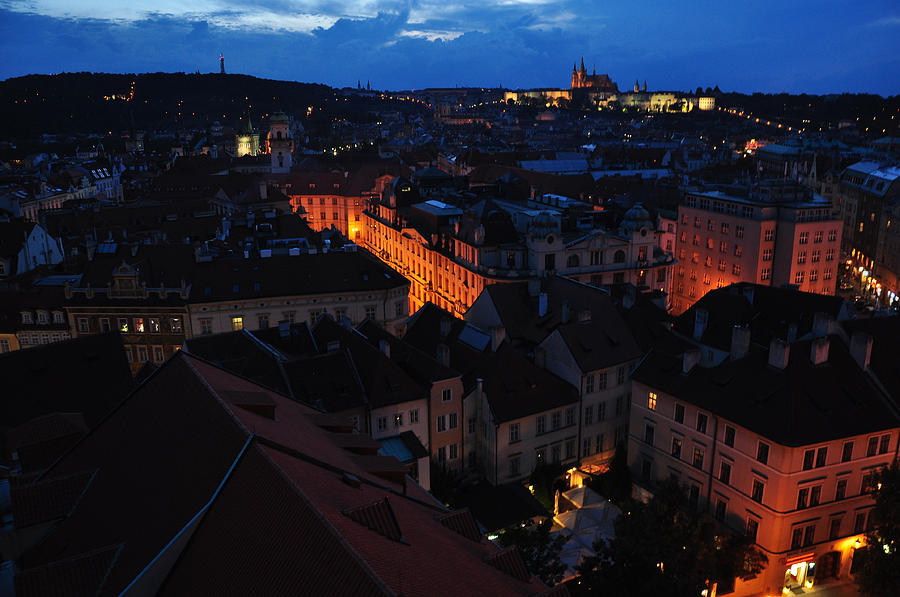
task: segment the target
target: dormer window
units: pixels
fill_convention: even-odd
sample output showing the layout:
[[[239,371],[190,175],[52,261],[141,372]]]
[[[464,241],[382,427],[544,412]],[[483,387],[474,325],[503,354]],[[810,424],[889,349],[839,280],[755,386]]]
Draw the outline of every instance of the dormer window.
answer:
[[[53,317],[53,323],[58,324],[65,324],[64,313],[60,311],[55,311],[52,313]]]
[[[37,313],[37,320],[38,324],[44,325],[50,323],[49,313],[40,309]]]
[[[22,323],[25,324],[33,324],[33,316],[31,312],[29,311],[23,311],[22,313],[21,311],[22,319]]]

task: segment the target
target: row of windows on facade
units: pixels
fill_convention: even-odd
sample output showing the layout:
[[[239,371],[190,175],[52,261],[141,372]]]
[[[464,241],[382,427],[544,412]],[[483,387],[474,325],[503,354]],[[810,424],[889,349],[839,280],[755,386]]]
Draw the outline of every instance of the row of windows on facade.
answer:
[[[331,219],[336,220],[341,220],[339,212],[333,212]],[[321,210],[320,215],[320,219],[323,220],[329,219],[327,217],[327,212]],[[355,214],[354,221],[359,222],[361,217],[357,214]],[[313,219],[315,218],[314,213],[310,212],[309,215],[310,218]]]
[[[570,407],[565,410],[565,425],[563,425],[563,411],[559,410],[553,412],[550,416],[550,427],[547,426],[547,418],[546,414],[538,415],[535,420],[535,434],[540,435],[566,427],[573,426],[576,424],[576,407]],[[509,443],[514,443],[521,440],[520,423],[510,423],[509,430]]]
[[[828,445],[804,450],[803,470],[808,470],[825,466],[827,462]],[[887,454],[890,447],[890,434],[872,435],[867,440],[866,457]],[[770,444],[758,439],[756,460],[763,464],[768,464],[768,460]],[[727,446],[733,448],[736,436],[736,428],[725,423],[722,441]],[[843,443],[840,463],[852,461],[855,442],[850,440]],[[695,430],[703,434],[707,434],[708,422],[709,418],[707,414],[697,411]],[[672,419],[677,423],[684,424],[685,418],[685,404],[675,402]],[[647,409],[659,413],[657,408],[658,400],[658,394],[654,392],[648,392]],[[652,425],[648,423],[646,427],[653,429]]]
[[[806,272],[803,270],[795,272],[794,281],[795,284],[803,284],[806,279]],[[813,284],[819,280],[819,270],[814,269],[809,271],[808,281]],[[771,268],[762,268],[760,271],[760,280],[765,281],[771,278]],[[822,273],[823,280],[829,280],[833,279],[833,270],[830,268],[825,268]],[[711,285],[712,281],[712,276],[708,273],[704,273],[702,280],[704,285]],[[740,275],[742,270],[741,265],[735,264],[733,267],[733,275]],[[725,286],[727,281],[723,278],[719,277],[716,284],[717,288]],[[692,269],[689,274],[690,280],[697,280],[697,272]],[[678,273],[679,277],[684,277],[684,268],[679,268]],[[683,284],[679,283],[679,292],[683,292]]]
[[[171,317],[167,320],[160,317],[139,318],[115,318],[117,330],[123,333],[183,333],[183,319]],[[112,318],[100,317],[97,321],[100,333],[112,331]],[[87,333],[91,331],[90,318],[84,317],[78,317],[78,332]]]
[[[576,444],[574,439],[569,439],[564,442],[555,444],[549,446],[549,462],[555,464],[576,458],[575,452]],[[510,457],[508,461],[509,469],[509,475],[514,477],[521,475],[521,455],[515,455]],[[546,446],[535,450],[535,464],[538,465],[548,463],[548,450]]]
[[[165,352],[163,346],[155,346],[149,347],[142,345],[137,345],[133,347],[130,345],[125,345],[125,352],[128,363],[136,361],[141,364],[150,360],[152,354],[152,363],[161,364],[165,359]]]
[[[69,333],[64,331],[57,332],[21,332],[17,334],[18,341],[21,347],[43,345],[69,339],[70,337]],[[0,353],[9,351],[9,340],[0,340]],[[5,345],[6,350],[3,349]]]
[[[630,395],[626,394],[616,398],[615,403],[615,417],[618,417],[629,410],[630,404]],[[594,424],[595,405],[587,405],[584,409],[583,423],[585,427]],[[606,420],[606,401],[602,401],[596,404],[596,420],[598,423]]]
[[[309,206],[315,204],[315,198],[311,197],[306,198],[306,202]],[[332,196],[331,205],[339,205],[339,199]],[[326,205],[326,199],[323,197],[319,197],[319,205]],[[359,199],[354,199],[353,204],[354,206],[358,207],[362,204]],[[309,188],[314,190],[316,187],[315,183],[310,183]],[[334,182],[333,188],[338,189],[340,184]],[[301,197],[301,202],[303,201]]]
[[[745,218],[751,219],[756,215],[756,211],[754,207],[745,205],[739,206],[736,203],[716,201],[704,198],[686,197],[685,204],[689,207],[696,207],[708,211],[712,211],[718,213],[725,213],[729,215],[740,215]],[[831,219],[831,212],[830,208],[813,208],[807,209],[797,210],[797,220],[802,222],[805,221],[813,221],[827,219]],[[683,216],[683,223],[687,224],[686,216]],[[698,218],[695,218],[695,223],[699,228]]]
[[[30,311],[21,311],[21,320],[23,324],[30,325],[36,323],[40,325],[45,325],[51,323],[51,316],[53,324],[65,324],[65,314],[61,311],[53,311],[52,314],[50,312],[43,310],[39,310],[34,313]]]
[[[256,314],[257,329],[268,329],[271,324],[271,313]],[[208,335],[213,333],[213,319],[208,317],[199,319],[201,335]],[[245,328],[246,323],[243,315],[236,315],[231,317],[231,325],[232,331],[239,331]],[[309,320],[311,325],[315,325],[325,313],[324,309],[309,310]],[[338,323],[350,319],[345,308],[335,308],[333,316]],[[397,317],[401,317],[407,313],[407,300],[395,303],[395,313]],[[296,322],[296,311],[284,311],[280,320],[292,324]],[[376,318],[377,307],[373,305],[365,306],[365,317],[372,320]]]
[[[584,379],[584,392],[585,394],[594,392],[596,390],[604,390],[608,388],[608,372],[600,372],[602,373],[586,375]],[[616,386],[624,384],[626,377],[626,366],[619,366],[616,372]]]

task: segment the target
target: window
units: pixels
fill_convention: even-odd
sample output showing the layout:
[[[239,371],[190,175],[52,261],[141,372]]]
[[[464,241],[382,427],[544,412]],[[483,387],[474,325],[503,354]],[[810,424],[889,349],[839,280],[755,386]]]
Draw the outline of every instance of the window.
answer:
[[[419,422],[419,410],[417,409],[411,409],[409,412],[409,420],[410,424],[414,424]],[[474,430],[473,430],[469,432],[474,432]]]
[[[724,241],[720,241],[720,244],[719,249],[720,253],[727,253],[728,243],[729,242],[722,240]]]
[[[807,253],[804,249],[804,251],[800,251],[798,252],[797,261],[798,264],[805,264],[807,259]]]
[[[856,513],[854,524],[854,533],[857,534],[861,533],[866,530],[866,524],[867,512]]]
[[[854,443],[853,441],[848,441],[843,444],[842,455],[841,462],[849,462],[852,458]]]
[[[622,398],[621,396],[616,398],[615,414],[616,416],[620,416],[622,414],[623,410],[623,396]]]
[[[771,271],[770,268],[762,268],[760,276],[761,280],[766,280],[770,279],[771,275]]]
[[[509,463],[509,472],[510,476],[518,476],[520,473],[520,456],[515,456],[510,458]]]
[[[774,229],[766,229],[764,233],[764,240],[767,241],[773,241],[774,239]]]
[[[810,495],[809,506],[812,507],[819,505],[821,498],[821,493],[822,485],[810,487]]]
[[[560,462],[561,458],[561,445],[553,445],[551,448],[551,460],[554,464]]]
[[[800,232],[798,242],[800,245],[808,244],[809,238],[809,232]]]
[[[685,409],[684,405],[676,403],[675,406],[674,418],[676,422],[680,423],[684,423]]]
[[[829,540],[832,541],[840,537],[841,518],[835,518],[830,521],[829,530]]]
[[[561,427],[561,411],[556,411],[551,414],[551,427],[554,431]]]
[[[403,425],[403,414],[402,412],[400,413],[396,413],[394,416],[394,426],[395,428],[400,427]]]
[[[593,406],[586,406],[584,414],[584,422],[585,426],[593,424]]]
[[[458,444],[451,444],[449,447],[449,458],[450,460],[454,460],[458,458]]]
[[[163,362],[164,358],[164,354],[162,346],[154,346],[153,349],[154,358],[154,362],[159,363]]]
[[[322,311],[317,309],[309,310],[309,317],[311,325],[315,325],[318,322],[322,315]]]
[[[694,448],[692,462],[692,466],[698,469],[702,469],[703,465],[704,457],[704,450],[700,448]]]
[[[830,230],[828,234],[828,241],[833,243],[836,239],[836,230]]]
[[[536,418],[536,434],[542,434],[546,432],[546,422],[545,415],[541,415]]]
[[[597,375],[597,386],[599,390],[605,390],[607,387],[607,383],[608,377],[606,371]]]
[[[744,226],[742,225],[736,225],[735,230],[735,234],[737,238],[743,238],[744,234]]]
[[[740,264],[733,264],[732,269],[732,274],[736,276],[740,276],[742,272],[742,265]]]
[[[811,270],[809,274],[809,279],[810,283],[816,282],[818,279],[818,270]]]
[[[641,472],[642,478],[648,480],[652,478],[652,461],[648,459],[644,458],[641,463]]]
[[[763,482],[757,479],[753,479],[752,483],[751,494],[751,499],[761,504],[763,500],[764,488],[765,487]]]
[[[730,482],[731,468],[732,468],[730,463],[726,461],[722,461],[720,465],[719,481],[724,484],[728,485]]]
[[[445,463],[447,459],[447,453],[446,446],[442,446],[438,448],[438,462],[441,464]]]
[[[617,384],[620,385],[624,383],[625,382],[626,374],[626,368],[623,366],[618,368],[617,373]]]
[[[78,321],[79,332],[87,333],[89,330],[89,320],[86,318],[79,318]]]
[[[823,239],[823,231],[819,230],[814,232],[814,243],[821,243]]]
[[[836,484],[835,497],[835,501],[843,500],[846,495],[847,483],[847,479],[839,479]]]
[[[768,460],[769,452],[769,445],[762,442],[758,443],[757,455],[756,457],[757,461],[763,464],[767,464]]]
[[[575,418],[576,412],[575,407],[570,407],[566,409],[565,422],[566,426],[571,426],[575,424]]]
[[[816,263],[820,261],[821,251],[817,249],[817,250],[812,251],[811,258],[811,262]]]
[[[803,546],[805,547],[813,544],[815,535],[815,524],[812,525],[808,525],[804,530]]]
[[[826,466],[827,456],[827,451],[828,449],[826,445],[825,447],[821,447],[816,450],[816,460],[815,467],[818,468]]]
[[[707,224],[707,230],[710,231],[714,231],[716,226],[716,223],[714,219],[708,219]]]
[[[756,519],[749,518],[747,522],[747,527],[746,534],[751,540],[755,542],[758,532],[759,527],[759,523]]]
[[[682,439],[675,437],[672,441],[672,445],[671,452],[672,456],[680,459],[682,451],[683,443]]]
[[[833,261],[835,256],[835,250],[833,249],[829,249],[826,251],[826,255],[825,260],[828,261]]]
[[[178,333],[178,334],[182,333],[183,329],[182,318],[172,318],[170,322],[170,329],[172,333]]]
[[[446,388],[442,390],[442,402],[448,402],[452,400],[452,388]]]
[[[714,239],[712,238],[708,238],[706,243],[707,249],[711,249],[710,250],[714,248]]]
[[[644,442],[652,446],[654,445],[655,433],[655,427],[649,424],[645,424]]]
[[[796,271],[794,283],[799,285],[804,283],[804,271],[798,271],[797,273]]]
[[[232,326],[232,331],[239,331],[243,329],[243,320],[242,316],[236,316],[231,318]]]
[[[654,411],[656,410],[657,402],[657,394],[653,392],[650,392],[649,395],[648,402],[648,406],[649,410],[653,410]]]
[[[443,432],[447,430],[447,415],[441,415],[436,417],[436,428],[438,432]]]
[[[100,321],[100,329],[101,333],[109,332],[111,329],[110,318],[100,318],[99,323]]]
[[[696,510],[698,506],[699,502],[699,497],[700,489],[699,485],[691,485],[689,489],[688,500],[689,505],[692,509]]]
[[[565,457],[567,460],[575,457],[575,440],[567,440],[565,444]]]
[[[699,217],[695,217],[694,220],[694,227],[699,228],[701,227],[701,218]]]
[[[725,519],[727,507],[727,503],[722,499],[718,499],[717,501],[715,515],[716,520],[721,522]]]
[[[591,453],[591,441],[592,443],[591,437],[587,437],[584,439],[583,446],[583,455],[588,457]]]
[[[387,416],[379,416],[376,420],[376,427],[377,431],[382,432],[387,429]]]
[[[148,361],[148,351],[146,346],[137,346],[138,361],[141,363]]]
[[[697,422],[696,429],[701,433],[706,433],[707,429],[708,417],[703,413],[697,413]]]
[[[134,331],[138,333],[143,333],[146,331],[145,326],[145,320],[142,318],[134,318]]]
[[[602,401],[597,404],[597,421],[605,421],[606,402]]]
[[[458,413],[449,413],[448,418],[448,425],[449,429],[456,429],[458,426]]]
[[[798,549],[802,546],[803,530],[800,526],[792,530],[791,545],[791,549]]]
[[[511,423],[509,429],[509,442],[512,443],[520,441],[520,423]]]
[[[287,321],[289,324],[293,324],[295,322],[296,312],[296,311],[291,310],[293,311],[286,311],[282,313],[283,321]]]
[[[863,494],[873,492],[876,488],[875,471],[869,471],[863,474],[861,484],[860,494]]]
[[[742,255],[743,250],[742,245],[735,245],[734,250],[734,256],[737,257],[741,257]]]
[[[736,432],[735,428],[725,424],[724,437],[724,444],[730,447],[734,447],[735,436]]]
[[[815,452],[815,450],[806,450],[804,453],[804,457],[803,461],[802,470],[809,470],[813,468]]]
[[[126,333],[129,331],[129,327],[128,320],[127,318],[118,318],[118,328],[120,332],[122,332]]]
[[[407,302],[404,298],[404,300],[398,301],[395,305],[395,317],[401,317],[406,315],[407,306]]]
[[[594,392],[594,385],[595,379],[593,375],[589,375],[585,377],[585,394]]]
[[[832,270],[828,268],[826,268],[823,273],[823,279],[826,280],[830,280],[832,277]]]
[[[729,231],[729,224],[727,223],[722,223],[720,227],[720,232],[723,234],[727,234]]]
[[[365,307],[365,318],[372,320],[376,320],[376,307],[371,305]]]
[[[869,457],[873,456],[877,454],[878,443],[879,439],[878,437],[869,437],[867,445],[867,451],[866,456]]]
[[[130,363],[133,361],[132,350],[130,345],[125,345],[125,352],[127,361]]]
[[[887,453],[889,449],[890,439],[890,434],[881,435],[879,449],[879,454],[883,454]]]
[[[726,271],[727,267],[727,263],[725,259],[720,259],[718,262],[718,270],[721,271]]]
[[[798,492],[797,505],[797,509],[803,509],[808,507],[809,488],[801,488]]]

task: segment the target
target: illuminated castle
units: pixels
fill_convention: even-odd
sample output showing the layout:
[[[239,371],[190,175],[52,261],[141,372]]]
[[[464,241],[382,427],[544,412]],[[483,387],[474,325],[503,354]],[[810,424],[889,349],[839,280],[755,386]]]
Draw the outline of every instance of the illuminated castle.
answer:
[[[597,75],[594,68],[592,74],[588,75],[582,58],[579,70],[573,65],[571,84],[571,89],[587,89],[599,91],[618,92],[617,85],[605,74]]]
[[[260,153],[260,132],[253,129],[249,114],[248,113],[246,124],[236,133],[236,153],[238,157],[247,155],[256,156]]]

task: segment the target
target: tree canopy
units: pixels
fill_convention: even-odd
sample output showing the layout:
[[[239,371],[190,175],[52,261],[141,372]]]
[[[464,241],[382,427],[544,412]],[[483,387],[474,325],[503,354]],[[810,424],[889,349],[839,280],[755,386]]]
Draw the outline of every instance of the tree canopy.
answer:
[[[544,583],[552,586],[561,580],[566,569],[566,565],[560,562],[559,555],[562,547],[566,540],[564,536],[551,537],[550,532],[553,522],[549,519],[540,523],[530,526],[514,525],[504,530],[499,536],[498,541],[505,547],[516,546],[520,552],[527,568],[530,573],[540,578]]]
[[[586,558],[578,569],[581,579],[571,590],[578,594],[600,594],[606,597],[658,594],[674,596],[697,597],[703,589],[716,582],[730,584],[735,577],[758,573],[768,560],[754,545],[751,538],[724,532],[721,526],[707,514],[689,511],[683,489],[673,481],[663,485],[648,503],[634,501],[623,505],[623,514],[615,524],[615,536],[607,543],[594,544],[595,557]]]
[[[866,535],[866,545],[857,550],[854,556],[858,570],[855,577],[863,594],[872,597],[895,595],[900,584],[900,465],[895,461],[889,466],[878,472],[876,479],[875,505],[869,514],[869,530]]]

